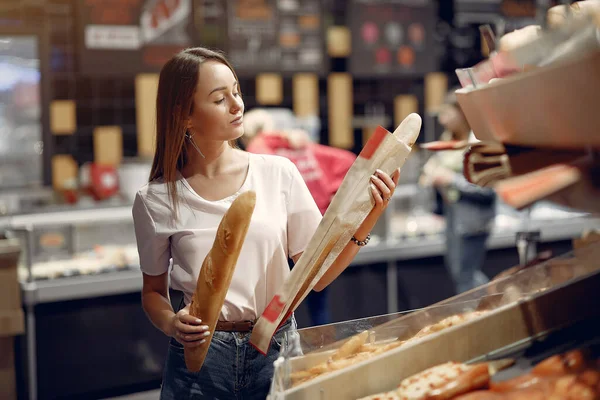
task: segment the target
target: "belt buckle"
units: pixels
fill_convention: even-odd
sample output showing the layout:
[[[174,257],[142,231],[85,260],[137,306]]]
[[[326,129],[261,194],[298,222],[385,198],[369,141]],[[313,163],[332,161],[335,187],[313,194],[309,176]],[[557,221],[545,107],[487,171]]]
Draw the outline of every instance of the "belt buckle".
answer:
[[[241,321],[235,323],[236,327],[236,331],[246,333],[251,331],[253,326],[253,322],[251,321]]]

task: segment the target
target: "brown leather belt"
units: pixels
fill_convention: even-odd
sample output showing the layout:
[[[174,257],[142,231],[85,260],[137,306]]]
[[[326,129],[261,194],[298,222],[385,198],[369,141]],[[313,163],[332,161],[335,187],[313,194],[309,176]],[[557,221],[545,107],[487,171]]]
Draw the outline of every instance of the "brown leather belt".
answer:
[[[255,321],[241,321],[237,322],[223,321],[218,321],[216,325],[216,331],[234,332],[238,332],[245,333],[252,331]]]

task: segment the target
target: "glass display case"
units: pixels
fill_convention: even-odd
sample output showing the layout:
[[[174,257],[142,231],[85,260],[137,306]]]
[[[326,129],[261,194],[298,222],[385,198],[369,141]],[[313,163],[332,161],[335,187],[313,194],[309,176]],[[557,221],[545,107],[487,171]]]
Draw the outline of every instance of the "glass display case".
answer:
[[[303,329],[287,334],[283,344],[281,354],[277,362],[271,393],[271,399],[355,398],[391,389],[404,377],[449,359],[457,361],[469,361],[519,342],[525,342],[551,331],[597,314],[597,300],[591,299],[600,287],[599,263],[600,247],[592,244],[567,254],[530,267],[521,269],[478,288],[422,309]],[[557,300],[562,306],[555,307]]]
[[[0,229],[5,230],[8,235],[18,238],[23,245],[24,250],[19,263],[19,277],[21,281],[27,282],[47,280],[84,275],[94,275],[133,268],[139,270],[139,258],[137,251],[130,206],[106,206],[101,208],[79,207],[58,207],[47,209],[43,212],[15,215],[0,222]]]
[[[24,398],[36,399],[73,398],[105,398],[159,387],[167,346],[165,335],[153,327],[140,305],[140,293],[142,282],[130,204],[123,202],[112,202],[100,204],[58,205],[27,213],[0,218],[0,231],[19,239],[22,247],[18,270],[26,322],[26,335],[17,343],[16,358],[22,367]]]

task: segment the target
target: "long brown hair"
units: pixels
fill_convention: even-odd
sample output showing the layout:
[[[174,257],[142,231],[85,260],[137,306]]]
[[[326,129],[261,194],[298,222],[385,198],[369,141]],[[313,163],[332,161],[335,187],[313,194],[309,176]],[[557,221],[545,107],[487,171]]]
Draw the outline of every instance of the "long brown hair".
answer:
[[[200,65],[208,60],[219,62],[229,67],[237,80],[237,76],[232,66],[222,53],[201,47],[185,49],[172,57],[163,67],[160,72],[156,104],[156,148],[149,180],[151,181],[162,178],[167,185],[169,199],[177,216],[179,197],[177,191],[177,173],[186,165],[187,158],[184,134],[187,132],[187,122],[192,112],[194,105],[194,96],[198,81]]]

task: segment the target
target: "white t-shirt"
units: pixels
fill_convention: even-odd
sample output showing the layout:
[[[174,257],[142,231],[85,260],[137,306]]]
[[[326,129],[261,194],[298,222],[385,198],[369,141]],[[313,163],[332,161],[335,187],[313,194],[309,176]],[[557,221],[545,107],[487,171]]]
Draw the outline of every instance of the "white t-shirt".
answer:
[[[170,274],[171,287],[184,293],[186,305],[191,301],[202,264],[214,241],[217,228],[225,212],[240,193],[250,190],[256,191],[256,206],[250,224],[219,319],[226,321],[254,320],[260,316],[289,274],[288,258],[303,252],[321,221],[321,214],[297,168],[292,162],[283,157],[268,155],[249,154],[249,166],[246,179],[239,191],[233,195],[218,201],[207,201],[197,194],[180,174],[177,186],[181,201],[178,208],[179,218],[175,219],[168,195],[166,184],[159,180],[151,182],[138,191],[132,209],[141,268],[147,275],[158,275],[168,272],[171,257],[173,264]]]

